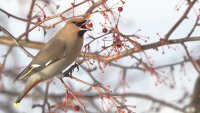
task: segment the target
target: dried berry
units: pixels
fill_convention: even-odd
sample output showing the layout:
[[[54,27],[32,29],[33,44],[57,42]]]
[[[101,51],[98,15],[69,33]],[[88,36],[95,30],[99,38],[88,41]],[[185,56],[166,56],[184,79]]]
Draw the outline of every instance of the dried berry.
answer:
[[[87,24],[88,29],[89,28],[92,28],[94,26],[92,25],[94,24],[91,23]]]
[[[108,32],[107,28],[103,28],[102,31],[103,33],[107,33]]]
[[[73,105],[71,106],[72,110],[77,111],[81,110],[79,109],[81,108],[77,105]]]
[[[121,12],[123,11],[123,7],[118,7],[118,11]]]

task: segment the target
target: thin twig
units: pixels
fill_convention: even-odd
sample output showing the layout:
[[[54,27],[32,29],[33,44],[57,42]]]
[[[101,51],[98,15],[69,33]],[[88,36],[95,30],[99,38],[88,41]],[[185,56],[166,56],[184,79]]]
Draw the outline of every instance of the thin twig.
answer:
[[[93,10],[102,4],[103,4],[103,2],[109,1],[107,0],[100,0],[94,3],[94,1],[92,5],[88,10],[87,10],[85,14],[92,13]]]
[[[27,18],[27,20],[29,20],[27,23],[26,29],[25,33],[26,32],[28,31],[30,26],[30,21],[32,20],[31,17],[32,19],[32,14],[33,10],[36,0],[32,0],[31,5]],[[28,39],[28,33],[25,38],[27,41]]]
[[[63,16],[64,14],[69,11],[76,7],[77,7],[87,2],[87,0],[85,1],[83,1],[77,4],[73,5],[73,7],[71,7],[58,14],[48,17],[44,18],[44,20],[39,21],[37,24],[25,32],[20,35],[17,39],[18,40],[20,40],[30,32],[34,29],[41,25],[42,24],[52,19],[58,18],[58,17],[63,19],[60,21],[65,21],[65,20],[70,18],[65,18],[64,20]],[[69,17],[72,18],[74,17]]]
[[[48,81],[46,83],[46,91],[45,92],[43,105],[42,109],[42,113],[45,113],[45,106],[47,103],[49,113],[51,111],[51,107],[48,101],[48,96],[50,84],[52,82]]]
[[[33,58],[34,56],[30,53],[20,44],[19,44],[17,40],[14,36],[1,26],[0,25],[0,29],[9,37],[7,38],[10,38],[15,44],[16,45],[29,57]]]
[[[0,79],[1,77],[1,76],[3,69],[4,68],[9,54],[12,50],[13,46],[10,46],[5,55],[2,56],[4,57],[2,65],[4,66],[0,67]]]
[[[185,51],[188,58],[191,62],[193,66],[200,76],[200,71],[195,62],[191,56],[188,50],[186,45],[183,43],[182,44],[182,45]]]
[[[25,22],[28,22],[28,20],[17,16],[11,14],[4,10],[0,8],[0,12],[4,13],[5,14],[9,17],[11,17],[18,20]],[[30,21],[30,23],[36,25],[36,23]]]
[[[176,29],[183,21],[184,19],[185,21],[185,17],[186,19],[188,14],[192,8],[197,1],[198,0],[194,0],[190,3],[189,4],[189,5],[185,12],[184,13],[180,18],[172,27],[165,36],[165,39],[168,40],[169,39],[171,35]]]
[[[82,108],[84,112],[84,113],[88,113],[87,112],[85,107],[81,102],[76,96],[71,89],[67,86],[63,80],[64,79],[59,78],[61,82],[61,84],[62,82],[65,87],[68,92],[69,90],[69,92],[79,104]]]
[[[197,16],[197,18],[195,22],[195,23],[190,31],[187,36],[188,37],[190,37],[194,31],[197,26],[198,26],[198,21],[199,23],[200,16]]]

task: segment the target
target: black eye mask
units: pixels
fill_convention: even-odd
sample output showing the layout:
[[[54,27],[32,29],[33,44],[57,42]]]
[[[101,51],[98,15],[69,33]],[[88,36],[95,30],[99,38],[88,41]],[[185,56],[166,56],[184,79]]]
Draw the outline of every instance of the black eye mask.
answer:
[[[77,22],[73,21],[72,24],[73,22],[76,26],[80,27],[87,21],[85,20],[82,22]]]

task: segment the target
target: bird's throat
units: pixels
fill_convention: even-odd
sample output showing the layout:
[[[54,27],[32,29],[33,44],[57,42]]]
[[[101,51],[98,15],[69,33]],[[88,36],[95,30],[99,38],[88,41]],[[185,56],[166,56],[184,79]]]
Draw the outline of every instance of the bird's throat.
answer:
[[[78,32],[78,36],[82,38],[85,33],[87,30],[81,30]]]

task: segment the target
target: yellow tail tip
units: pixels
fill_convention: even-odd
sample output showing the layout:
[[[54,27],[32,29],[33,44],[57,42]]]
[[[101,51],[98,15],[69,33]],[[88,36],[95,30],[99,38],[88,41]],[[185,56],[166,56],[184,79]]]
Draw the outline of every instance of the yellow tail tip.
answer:
[[[21,103],[15,102],[14,105],[14,107],[18,107],[20,104]]]

